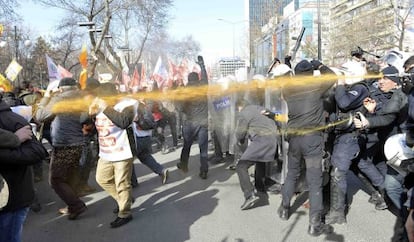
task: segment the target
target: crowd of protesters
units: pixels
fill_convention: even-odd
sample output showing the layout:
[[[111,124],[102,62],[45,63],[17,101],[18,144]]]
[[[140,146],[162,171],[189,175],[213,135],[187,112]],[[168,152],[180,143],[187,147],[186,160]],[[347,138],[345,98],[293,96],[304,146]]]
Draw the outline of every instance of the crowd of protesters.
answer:
[[[33,91],[28,83],[20,95],[3,92],[0,104],[0,192],[8,191],[5,203],[0,196],[0,241],[20,241],[22,227],[30,207],[35,211],[41,209],[33,182],[43,180],[42,161],[48,161],[50,186],[67,206],[58,210],[70,220],[76,220],[88,210],[82,197],[96,191],[88,182],[92,169],[96,169],[96,181],[116,202],[116,219],[109,223],[111,228],[117,228],[132,221],[132,188],[139,186],[133,163],[135,157],[161,178],[161,184],[167,183],[169,171],[152,156],[153,142],[165,154],[178,148],[179,138],[184,138],[177,169],[187,173],[191,145],[196,141],[200,150],[199,178],[207,180],[209,167],[208,148],[209,136],[214,141],[215,153],[210,161],[223,162],[227,156],[232,162],[231,168],[236,170],[244,197],[240,210],[253,209],[262,199],[269,199],[267,194],[273,184],[279,183],[282,202],[276,211],[281,220],[288,220],[292,214],[291,200],[304,176],[309,194],[309,226],[307,232],[313,236],[332,233],[334,224],[346,224],[347,171],[352,170],[371,193],[369,201],[378,210],[390,209],[394,211],[398,224],[393,241],[414,241],[414,201],[411,187],[413,166],[408,165],[405,173],[393,168],[384,154],[384,146],[387,139],[398,133],[406,133],[406,145],[413,148],[414,92],[413,86],[414,56],[407,59],[402,67],[405,79],[399,69],[388,62],[383,65],[368,65],[360,53],[353,53],[351,60],[336,68],[329,68],[319,61],[302,60],[292,68],[290,63],[275,62],[269,70],[268,78],[289,83],[280,88],[279,106],[286,105],[287,122],[265,100],[265,85],[259,85],[238,95],[224,97],[216,94],[220,101],[215,103],[217,118],[225,118],[223,107],[234,109],[235,117],[230,129],[223,130],[217,125],[209,126],[209,121],[217,124],[218,120],[209,120],[212,112],[207,94],[196,100],[173,101],[164,99],[150,100],[139,99],[127,94],[120,95],[120,88],[112,83],[100,83],[91,77],[82,91],[74,78],[62,78],[57,89],[40,92]],[[203,59],[200,55],[197,62],[202,73],[189,73],[186,89],[209,84]],[[55,104],[79,100],[89,104],[82,112],[54,111]],[[277,181],[270,179],[273,172],[269,164],[282,159],[286,179]],[[172,136],[172,146],[167,144],[164,131],[168,125]],[[315,75],[328,78],[323,81],[302,83]],[[48,140],[52,148],[48,153],[41,143],[42,139]],[[255,166],[253,183],[248,169]],[[283,150],[282,142],[289,142],[288,150]],[[29,107],[30,115],[24,117],[25,107]],[[329,200],[329,208],[324,209],[324,200]],[[109,101],[108,97],[119,97],[115,102]],[[369,74],[375,75],[373,79],[363,78]],[[41,135],[35,138],[31,128]],[[323,192],[323,187],[328,187],[329,193]],[[258,82],[267,82],[265,78]]]

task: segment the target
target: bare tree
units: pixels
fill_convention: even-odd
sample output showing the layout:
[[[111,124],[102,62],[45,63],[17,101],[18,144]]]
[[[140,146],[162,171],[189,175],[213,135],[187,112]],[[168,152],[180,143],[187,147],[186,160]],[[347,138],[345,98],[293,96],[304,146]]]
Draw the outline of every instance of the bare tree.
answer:
[[[413,15],[414,9],[414,1],[410,0],[390,0],[390,4],[394,11],[396,29],[393,40],[397,40],[398,41],[398,45],[397,46],[400,50],[404,50],[404,42],[406,35],[407,27],[411,25],[412,27],[413,22],[409,22],[410,18],[409,17]]]
[[[19,16],[18,15],[15,11],[14,9],[19,6],[18,1],[19,0],[0,0],[0,19],[1,19],[3,23],[11,23],[11,22],[16,20]]]
[[[125,0],[93,0],[89,1],[73,0],[38,0],[44,5],[66,10],[71,17],[73,26],[77,21],[84,21],[93,22],[101,27],[102,31],[100,35],[93,31],[95,27],[89,27],[89,37],[92,48],[91,53],[92,58],[89,70],[90,75],[94,75],[95,69],[99,62],[105,59],[105,64],[114,73],[119,71],[122,67],[122,63],[115,46],[127,46],[128,49],[135,46],[129,44],[130,39],[136,40],[137,45],[136,49],[132,51],[134,59],[132,63],[138,63],[145,48],[145,45],[152,34],[157,34],[158,30],[164,27],[168,17],[168,8],[171,6],[172,0],[139,0],[135,1]],[[112,35],[112,40],[108,39],[108,34]],[[71,23],[67,22],[68,26]]]

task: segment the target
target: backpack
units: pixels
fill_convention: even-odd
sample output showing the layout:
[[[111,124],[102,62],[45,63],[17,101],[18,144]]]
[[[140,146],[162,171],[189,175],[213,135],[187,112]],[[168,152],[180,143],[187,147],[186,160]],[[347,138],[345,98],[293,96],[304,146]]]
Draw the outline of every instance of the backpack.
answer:
[[[142,103],[139,103],[137,113],[137,120],[134,122],[137,124],[137,128],[140,130],[150,130],[155,128],[156,127],[156,123],[152,114],[151,109],[148,108],[146,104]]]

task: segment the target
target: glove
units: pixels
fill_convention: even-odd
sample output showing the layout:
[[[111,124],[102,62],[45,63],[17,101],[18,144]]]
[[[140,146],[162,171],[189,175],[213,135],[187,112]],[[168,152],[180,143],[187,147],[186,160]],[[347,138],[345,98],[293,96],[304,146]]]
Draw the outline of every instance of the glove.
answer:
[[[200,65],[204,65],[204,61],[202,56],[198,56],[197,59],[197,63]]]
[[[361,112],[357,112],[353,119],[353,122],[356,128],[360,129],[364,129],[368,127],[369,126],[369,122],[366,118]]]
[[[314,69],[314,70],[318,70],[321,65],[324,65],[318,60],[314,59],[309,63],[311,63]]]
[[[414,86],[411,80],[410,79],[406,79],[404,78],[402,82],[402,87],[401,87],[403,92],[406,94],[412,93],[411,92]]]
[[[263,115],[273,120],[275,120],[275,116],[277,115],[269,110],[265,110],[261,112],[262,114]]]

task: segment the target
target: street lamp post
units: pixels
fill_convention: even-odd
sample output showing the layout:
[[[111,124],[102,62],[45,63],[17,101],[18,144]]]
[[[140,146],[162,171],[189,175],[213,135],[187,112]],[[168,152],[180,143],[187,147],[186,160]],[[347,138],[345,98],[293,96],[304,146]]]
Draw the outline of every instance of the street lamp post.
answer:
[[[233,58],[235,58],[235,25],[240,23],[245,22],[245,20],[239,21],[230,21],[225,19],[219,18],[218,20],[232,25],[232,40]]]

